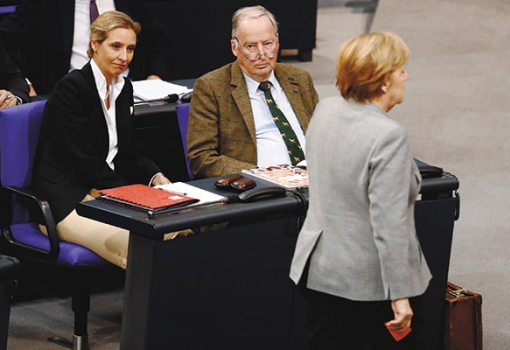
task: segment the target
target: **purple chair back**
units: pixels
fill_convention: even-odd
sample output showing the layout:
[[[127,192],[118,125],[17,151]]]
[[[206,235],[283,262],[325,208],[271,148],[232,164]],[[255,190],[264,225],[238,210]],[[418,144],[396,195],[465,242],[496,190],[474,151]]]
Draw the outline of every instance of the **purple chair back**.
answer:
[[[1,181],[3,186],[14,186],[25,188],[30,186],[32,178],[32,168],[39,137],[39,132],[46,101],[39,101],[8,108],[0,111],[0,145],[1,155],[0,159]]]
[[[190,104],[189,103],[183,104],[176,105],[176,109],[177,119],[179,127],[183,148],[186,165],[189,178],[191,181],[193,178],[193,174],[191,171],[187,155],[187,135],[189,118],[189,114]]]
[[[3,187],[19,187],[25,189],[30,187],[32,179],[33,163],[37,149],[41,124],[44,112],[46,101],[37,101],[5,109],[0,111],[0,181]],[[21,243],[47,251],[50,249],[49,240],[40,230],[37,224],[31,221],[28,211],[24,207],[14,204],[11,229],[14,239]],[[93,252],[86,248],[72,243],[59,241],[60,251],[56,264],[70,266],[105,267],[111,265]]]

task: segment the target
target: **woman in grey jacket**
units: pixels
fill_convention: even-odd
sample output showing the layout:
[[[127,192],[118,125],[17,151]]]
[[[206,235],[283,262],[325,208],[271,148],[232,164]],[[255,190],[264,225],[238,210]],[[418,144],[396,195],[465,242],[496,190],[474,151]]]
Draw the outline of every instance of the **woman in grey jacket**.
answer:
[[[337,85],[342,96],[325,99],[318,104],[307,133],[307,160],[309,176],[310,205],[307,217],[298,239],[290,275],[294,282],[306,286],[305,292],[311,338],[310,350],[321,349],[362,349],[362,339],[368,339],[373,349],[393,349],[396,343],[386,328],[400,333],[410,327],[413,314],[409,298],[423,294],[428,286],[431,276],[416,235],[413,214],[415,200],[420,188],[421,177],[410,153],[405,130],[386,114],[397,104],[402,103],[405,84],[409,77],[404,67],[410,53],[407,45],[393,33],[373,33],[356,37],[344,43],[339,52],[337,68]]]

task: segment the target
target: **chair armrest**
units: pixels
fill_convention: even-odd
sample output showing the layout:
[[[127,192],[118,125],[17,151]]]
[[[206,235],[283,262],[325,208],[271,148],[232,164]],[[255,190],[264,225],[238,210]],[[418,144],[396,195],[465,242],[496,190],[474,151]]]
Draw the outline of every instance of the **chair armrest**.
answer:
[[[49,204],[47,200],[38,198],[36,194],[30,190],[12,186],[14,187],[6,187],[2,188],[1,202],[2,214],[0,217],[0,223],[3,237],[10,243],[16,246],[41,253],[48,258],[52,260],[57,259],[60,252],[60,245],[59,247],[60,238],[57,231],[55,222]],[[37,215],[38,221],[46,226],[48,237],[50,244],[50,251],[48,251],[16,241],[11,232],[13,201],[13,195],[17,195],[29,200],[31,202],[30,209],[37,210]]]

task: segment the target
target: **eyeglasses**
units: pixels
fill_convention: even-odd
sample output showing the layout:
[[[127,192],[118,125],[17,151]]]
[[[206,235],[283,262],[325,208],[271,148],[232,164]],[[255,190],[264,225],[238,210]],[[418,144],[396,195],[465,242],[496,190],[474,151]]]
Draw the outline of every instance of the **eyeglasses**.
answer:
[[[267,41],[262,43],[262,50],[259,45],[251,43],[241,47],[242,52],[243,50],[244,55],[247,59],[251,61],[255,61],[259,59],[263,56],[270,59],[274,57],[277,52],[277,48],[276,50],[277,45],[276,40]],[[240,43],[236,36],[234,38],[240,46]]]

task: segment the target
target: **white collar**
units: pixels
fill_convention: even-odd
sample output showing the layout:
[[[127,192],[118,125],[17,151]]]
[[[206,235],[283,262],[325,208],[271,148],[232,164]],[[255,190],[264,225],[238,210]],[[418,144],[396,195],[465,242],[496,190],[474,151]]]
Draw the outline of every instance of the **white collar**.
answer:
[[[258,92],[263,93],[262,91],[258,89],[260,83],[256,81],[248,76],[243,72],[247,86],[248,92],[253,95],[257,93]],[[273,70],[268,80],[268,81],[272,83],[273,87],[276,89],[280,87],[279,83],[274,74],[274,70]]]
[[[107,84],[106,79],[98,66],[94,60],[95,59],[91,59],[90,62],[95,82],[98,92],[102,99],[104,99],[106,95],[106,91],[108,87]],[[121,75],[114,78],[111,85],[111,101],[114,101],[124,86],[125,82],[124,77]]]

